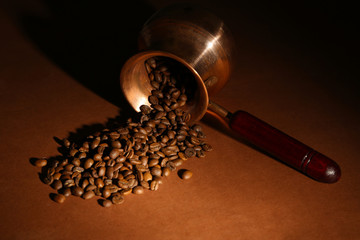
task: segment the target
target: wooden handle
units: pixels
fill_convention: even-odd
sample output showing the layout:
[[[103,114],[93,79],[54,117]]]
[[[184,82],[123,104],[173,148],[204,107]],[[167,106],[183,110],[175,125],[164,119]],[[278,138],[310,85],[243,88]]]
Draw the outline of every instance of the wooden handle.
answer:
[[[340,168],[336,162],[284,133],[276,129],[263,121],[244,111],[237,111],[230,116],[230,128],[239,134],[243,138],[252,144],[276,158],[298,170],[310,177],[318,181],[328,183],[333,183],[339,180],[341,173]]]

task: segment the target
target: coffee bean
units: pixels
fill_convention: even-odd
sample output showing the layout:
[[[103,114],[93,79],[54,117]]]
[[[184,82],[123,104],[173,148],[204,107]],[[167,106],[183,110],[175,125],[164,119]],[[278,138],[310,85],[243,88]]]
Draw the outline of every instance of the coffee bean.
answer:
[[[112,179],[113,178],[114,168],[112,167],[107,167],[106,170],[106,176],[108,179]]]
[[[162,173],[161,168],[156,167],[152,167],[154,168],[151,168],[151,174],[154,176],[161,176]]]
[[[196,156],[199,158],[201,158],[205,157],[206,153],[205,155],[205,151],[201,150],[196,152]]]
[[[161,144],[159,143],[154,143],[150,144],[150,150],[153,151],[159,151],[161,148]]]
[[[130,187],[129,189],[125,189],[121,190],[120,194],[124,195],[124,196],[128,195],[132,193],[132,189]]]
[[[60,191],[62,195],[65,195],[63,196],[67,197],[71,195],[71,189],[69,188],[62,188]]]
[[[113,193],[111,199],[112,203],[116,205],[121,204],[125,201],[124,200],[123,196],[119,193]]]
[[[186,155],[182,152],[179,152],[178,155],[179,158],[185,161],[186,159],[187,161],[187,159]]]
[[[54,174],[53,177],[54,180],[59,180],[61,176],[61,173],[58,172]]]
[[[63,186],[62,182],[59,180],[54,180],[52,184],[52,187],[56,190],[58,190],[62,188]]]
[[[89,184],[89,183],[88,179],[84,178],[86,179],[83,178],[81,184],[81,186],[84,190]]]
[[[34,161],[34,165],[37,167],[43,167],[47,165],[47,159],[41,158],[43,159],[37,159]]]
[[[90,158],[89,158],[85,161],[84,166],[84,168],[87,169],[91,168],[94,163],[94,160]]]
[[[91,144],[91,149],[93,149],[97,148],[98,144],[99,146],[100,141],[100,137],[98,137],[94,139]]]
[[[75,172],[79,172],[80,173],[84,171],[84,168],[77,166],[73,168],[72,171]]]
[[[113,148],[110,153],[109,155],[111,159],[115,159],[119,156],[121,151],[120,150],[119,148]],[[121,145],[120,142],[119,144]]]
[[[193,174],[192,171],[188,170],[186,170],[182,172],[181,177],[182,179],[187,180],[191,178]]]
[[[54,180],[52,175],[46,175],[42,177],[42,181],[46,184],[50,185],[53,181]]]
[[[101,177],[105,175],[106,169],[105,167],[100,167],[98,171],[98,176]]]
[[[152,179],[152,174],[148,171],[143,174],[144,177],[144,181],[151,181]]]
[[[160,119],[166,116],[166,112],[162,111],[164,112],[157,112],[155,115],[154,119]]]
[[[203,150],[208,152],[213,150],[212,146],[208,144],[203,144],[202,147]]]
[[[146,181],[142,181],[141,180],[140,185],[146,189],[149,189],[150,187],[149,183]]]
[[[107,199],[106,199],[102,201],[102,206],[105,207],[111,207],[113,203],[111,203],[113,202]]]
[[[146,63],[153,69],[157,68],[156,67],[156,60],[154,58],[150,58],[146,60]]]
[[[182,165],[184,161],[185,160],[179,159],[172,160],[173,164],[174,162],[175,167],[178,167]]]
[[[89,199],[95,196],[95,195],[94,191],[87,191],[81,196],[85,199]]]
[[[159,184],[157,181],[153,180],[150,185],[150,189],[153,191],[154,191],[158,190]]]
[[[75,166],[80,166],[81,162],[79,158],[75,158],[74,160],[73,158],[72,164]]]
[[[159,101],[157,97],[152,95],[153,96],[150,96],[148,100],[149,100],[149,102],[153,105],[158,105],[159,103]]]
[[[152,159],[148,162],[148,166],[151,167],[152,167],[158,164],[159,162],[159,160],[157,159]]]
[[[66,197],[62,194],[57,194],[53,196],[53,200],[58,203],[64,203],[64,202],[66,199]]]
[[[67,139],[65,139],[67,138],[63,139],[63,145],[67,148],[69,148],[71,146],[71,142]]]
[[[110,197],[111,193],[111,190],[109,189],[104,189],[102,192],[102,196],[103,198],[107,198]]]
[[[170,175],[171,171],[169,167],[164,167],[162,170],[162,176],[166,177]]]
[[[154,181],[157,181],[159,185],[163,183],[163,178],[160,176],[155,176],[154,179]]]
[[[196,152],[193,148],[190,147],[186,149],[184,153],[187,158],[191,158],[191,157],[195,156]]]
[[[69,188],[76,185],[75,184],[75,183],[73,179],[68,179],[63,182],[63,186]]]
[[[84,192],[84,191],[81,187],[73,186],[71,189],[71,191],[72,195],[77,196],[81,196]]]
[[[132,192],[135,194],[143,194],[144,192],[144,188],[141,186],[137,186],[133,188]]]
[[[102,155],[97,153],[97,154],[94,155],[93,158],[94,161],[101,161],[102,159]]]
[[[96,179],[94,184],[99,188],[103,188],[105,184],[104,183],[102,179],[100,178],[96,178]]]

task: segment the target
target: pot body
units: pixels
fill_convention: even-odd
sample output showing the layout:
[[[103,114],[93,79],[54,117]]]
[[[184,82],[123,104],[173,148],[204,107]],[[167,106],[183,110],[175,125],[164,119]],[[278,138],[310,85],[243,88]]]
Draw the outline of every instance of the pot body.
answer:
[[[231,70],[231,55],[233,43],[232,38],[223,21],[211,13],[201,8],[195,6],[181,4],[183,5],[175,5],[162,9],[153,15],[144,25],[139,35],[139,53],[133,56],[125,63],[121,72],[120,79],[121,87],[129,103],[138,111],[140,106],[143,104],[149,105],[147,99],[151,92],[152,88],[149,81],[145,67],[145,61],[152,57],[168,57],[177,61],[188,69],[195,78],[191,87],[195,88],[194,95],[185,106],[191,115],[191,120],[194,121],[200,120],[205,113],[208,107],[209,97],[221,90],[229,78]]]

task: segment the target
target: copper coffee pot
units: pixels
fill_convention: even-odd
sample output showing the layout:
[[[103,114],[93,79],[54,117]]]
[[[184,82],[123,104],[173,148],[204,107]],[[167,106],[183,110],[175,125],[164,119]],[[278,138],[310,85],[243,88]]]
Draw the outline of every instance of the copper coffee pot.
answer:
[[[332,160],[246,112],[242,111],[231,113],[224,108],[210,101],[209,97],[220,91],[228,80],[231,72],[233,41],[230,33],[222,20],[204,9],[182,4],[183,5],[173,5],[156,12],[144,25],[139,36],[139,52],[127,60],[122,69],[120,76],[120,84],[125,96],[133,108],[138,111],[141,104],[150,105],[148,98],[152,89],[145,66],[145,60],[154,57],[166,57],[176,61],[186,67],[192,74],[194,78],[191,88],[195,89],[194,94],[184,107],[191,115],[191,122],[199,121],[209,109],[228,121],[230,128],[247,141],[285,163],[318,181],[329,183],[337,182],[341,175],[339,166]]]

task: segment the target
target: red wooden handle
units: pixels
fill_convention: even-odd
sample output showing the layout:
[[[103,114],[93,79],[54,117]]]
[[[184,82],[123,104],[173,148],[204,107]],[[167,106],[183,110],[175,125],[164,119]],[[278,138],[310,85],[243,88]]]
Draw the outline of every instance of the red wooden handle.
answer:
[[[230,125],[231,129],[238,133],[243,138],[254,145],[259,148],[285,163],[302,172],[312,178],[321,182],[329,183],[333,183],[339,180],[341,173],[340,168],[336,162],[307,146],[297,140],[278,130],[268,124],[248,113],[244,111],[237,111],[230,116]]]

